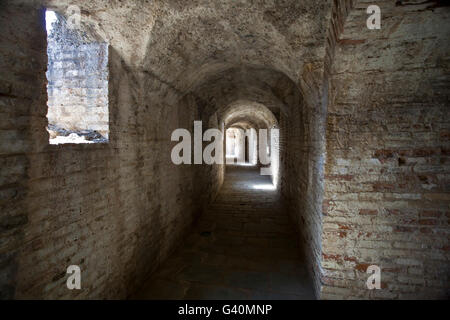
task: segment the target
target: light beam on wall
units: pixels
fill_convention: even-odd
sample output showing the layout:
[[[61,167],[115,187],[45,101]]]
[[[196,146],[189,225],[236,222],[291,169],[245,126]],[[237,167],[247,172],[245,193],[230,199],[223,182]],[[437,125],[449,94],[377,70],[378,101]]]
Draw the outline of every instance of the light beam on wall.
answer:
[[[57,21],[57,17],[55,12],[54,11],[46,10],[45,18],[46,20],[46,26],[47,34],[49,34],[51,33],[53,28],[52,24]]]

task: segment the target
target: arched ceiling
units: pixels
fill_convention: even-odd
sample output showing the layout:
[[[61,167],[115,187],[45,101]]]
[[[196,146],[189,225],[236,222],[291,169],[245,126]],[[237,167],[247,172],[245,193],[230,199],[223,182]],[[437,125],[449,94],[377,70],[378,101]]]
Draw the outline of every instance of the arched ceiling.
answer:
[[[240,124],[246,124],[250,127],[257,129],[265,129],[273,127],[278,125],[278,122],[273,113],[265,106],[256,102],[243,100],[239,100],[229,105],[225,108],[219,110],[218,117],[221,121],[223,121],[226,128]]]
[[[288,113],[291,106],[298,105],[300,97],[300,91],[294,82],[284,74],[278,71],[255,66],[250,66],[232,67],[222,71],[211,74],[200,82],[192,83],[188,90],[208,103],[214,111],[223,109],[235,101],[242,100],[251,101],[262,104],[269,108],[275,115],[281,112]]]
[[[50,8],[64,14],[68,5],[80,6],[83,27],[109,42],[112,48],[118,52],[129,66],[158,80],[182,95],[192,94],[203,102],[202,112],[208,117],[235,102],[243,100],[263,105],[276,117],[298,106],[301,99],[299,88],[301,75],[305,64],[322,62],[325,56],[326,36],[330,19],[332,4],[330,0],[323,1],[309,0],[225,0],[221,1],[201,0],[168,0],[160,1],[148,0],[134,1],[106,0],[44,0]]]
[[[189,91],[206,103],[202,116],[205,119],[209,119],[212,115],[217,114],[219,122],[223,121],[226,127],[234,121],[253,121],[253,127],[258,128],[267,128],[277,124],[281,113],[287,114],[301,102],[301,95],[300,91],[295,83],[283,73],[269,69],[253,66],[241,66],[239,67],[229,68],[220,72],[212,74],[201,82],[194,83],[190,86]]]
[[[176,86],[183,86],[187,78],[201,70],[201,77],[205,79],[211,74],[215,74],[230,66],[237,67],[244,65],[257,65],[268,69],[279,70],[292,79],[298,79],[303,61],[310,60],[312,56],[323,57],[323,48],[326,31],[328,9],[332,7],[325,2],[289,0],[267,1],[211,1],[207,0],[187,1],[168,0],[159,6],[154,26],[151,30],[145,58],[143,62],[144,69],[150,70]]]
[[[200,0],[170,0],[158,1],[150,0],[132,1],[110,0],[43,0],[36,3],[47,3],[47,7],[57,10],[64,14],[70,4],[80,6],[83,26],[93,30],[112,45],[129,65],[140,68],[181,89],[193,84],[202,82],[211,76],[229,68],[247,65],[256,65],[267,69],[280,71],[297,83],[304,63],[322,61],[325,53],[326,34],[332,5],[330,1],[302,0],[232,0],[222,1]]]
[[[255,126],[252,122],[243,121],[245,122],[237,122],[232,124],[229,128],[238,128],[244,130],[244,131],[253,128],[254,130]]]

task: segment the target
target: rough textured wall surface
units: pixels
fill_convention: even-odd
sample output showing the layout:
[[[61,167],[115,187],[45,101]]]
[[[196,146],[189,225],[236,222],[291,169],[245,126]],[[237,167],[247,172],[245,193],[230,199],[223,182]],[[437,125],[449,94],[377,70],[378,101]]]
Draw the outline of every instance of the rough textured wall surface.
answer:
[[[57,127],[54,129],[63,129],[72,131],[95,130],[104,137],[108,138],[109,125],[108,98],[108,43],[87,42],[76,29],[70,30],[67,26],[67,22],[59,16],[54,24],[48,37],[47,53],[48,57],[48,68],[47,72],[48,86],[48,116],[49,124]]]
[[[315,141],[313,135],[319,124],[320,118],[313,119],[313,114],[317,114],[317,110],[310,108],[309,109],[303,101],[292,114],[288,120],[288,126],[286,134],[286,147],[287,153],[285,174],[287,174],[285,186],[282,190],[287,203],[288,210],[296,225],[299,233],[299,239],[303,253],[308,264],[308,269],[314,281],[316,294],[318,297],[320,290],[320,266],[321,244],[320,232],[321,230],[321,208],[319,200],[321,195],[321,188],[322,184],[321,175],[321,166],[323,165],[320,141]],[[321,102],[317,102],[316,106]]]
[[[67,3],[57,0],[5,0],[0,3],[0,25],[5,32],[0,41],[0,113],[0,211],[0,297],[89,298],[123,298],[132,292],[180,242],[186,229],[222,185],[224,166],[173,166],[170,160],[171,132],[176,128],[192,129],[194,120],[202,120],[205,128],[240,122],[256,128],[268,128],[275,117],[280,128],[280,187],[296,225],[318,298],[382,298],[445,297],[448,278],[448,129],[448,40],[442,26],[448,25],[448,8],[435,1],[374,1],[382,7],[382,31],[366,30],[366,8],[372,1],[189,1],[121,1],[73,0],[82,10],[82,27],[110,45],[108,68],[110,79],[108,87],[110,142],[103,145],[48,145],[45,71],[47,63],[43,5],[64,14]],[[65,290],[65,270],[69,264],[81,264],[84,290],[77,293]],[[384,290],[370,291],[365,288],[367,264],[380,264]]]
[[[28,196],[28,172],[30,165],[29,153],[33,152],[33,143],[31,139],[33,131],[40,129],[34,126],[38,112],[38,106],[46,106],[45,82],[46,56],[45,29],[41,29],[39,21],[43,18],[42,13],[36,10],[26,11],[0,3],[0,28],[3,34],[0,38],[0,100],[0,226],[0,299],[10,299],[14,296],[17,279],[18,259],[24,240],[25,234],[24,229],[29,222],[28,218],[26,200]],[[23,24],[10,24],[12,15]],[[41,115],[45,117],[46,110]]]
[[[109,57],[110,143],[98,145],[49,145],[47,132],[46,79],[45,74],[47,61],[44,10],[26,6],[2,5],[1,15],[17,17],[20,21],[20,27],[5,23],[8,19],[2,16],[2,29],[8,31],[8,37],[2,37],[2,54],[10,62],[3,65],[1,87],[2,112],[6,115],[2,124],[1,154],[2,168],[2,209],[1,258],[2,263],[1,294],[5,298],[124,298],[139,286],[144,278],[179,244],[184,233],[198,212],[194,187],[195,167],[175,167],[170,160],[170,132],[180,126],[179,119],[191,124],[197,113],[195,105],[184,103],[174,90],[147,74],[129,68],[115,51],[111,50]],[[72,264],[80,265],[82,272],[82,291],[71,291],[66,288],[66,268]]]
[[[326,123],[328,98],[329,72],[333,60],[336,40],[341,31],[343,21],[352,6],[352,1],[348,0],[334,1],[330,15],[327,19],[328,25],[325,48],[321,59],[308,59],[303,66],[299,84],[301,95],[295,97],[295,103],[287,119],[286,148],[286,185],[282,194],[290,214],[297,226],[299,233],[299,240],[314,286],[316,297],[320,299],[323,282],[322,265],[322,208],[324,189],[324,169],[326,149]]]
[[[370,30],[360,27],[365,25],[367,2],[356,3],[355,8],[348,17],[338,44],[332,70],[327,127],[327,158],[322,241],[323,245],[323,279],[322,298],[448,298],[449,266],[449,144],[449,58],[450,47],[448,42],[450,10],[427,2],[404,5],[400,3],[375,1],[382,9],[382,30]],[[367,275],[364,271],[373,263],[381,268],[382,290],[366,290]]]

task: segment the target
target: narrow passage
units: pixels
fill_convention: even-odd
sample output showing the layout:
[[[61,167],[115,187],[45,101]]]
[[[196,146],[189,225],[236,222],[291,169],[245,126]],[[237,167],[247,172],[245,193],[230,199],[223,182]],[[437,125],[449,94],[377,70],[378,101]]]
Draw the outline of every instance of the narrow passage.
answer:
[[[142,289],[134,298],[143,299],[314,299],[313,289],[305,268],[305,264],[301,259],[294,229],[273,188],[269,176],[260,176],[258,168],[250,166],[227,166],[225,181],[220,192],[215,201],[198,221],[192,233],[180,247],[147,282]]]

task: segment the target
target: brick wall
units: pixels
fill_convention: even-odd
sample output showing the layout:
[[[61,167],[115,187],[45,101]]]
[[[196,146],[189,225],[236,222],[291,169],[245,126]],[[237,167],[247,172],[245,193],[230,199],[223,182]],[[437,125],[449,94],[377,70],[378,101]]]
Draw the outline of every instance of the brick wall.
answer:
[[[100,133],[103,137],[108,138],[108,122],[109,118],[108,105],[108,45],[84,39],[77,29],[72,30],[68,29],[66,21],[58,15],[58,19],[53,25],[52,30],[48,36],[48,45],[47,49],[48,59],[47,77],[48,81],[48,112],[47,116],[50,124],[62,129],[73,131],[94,130]]]
[[[24,229],[28,222],[27,206],[25,200],[28,196],[28,189],[27,181],[30,162],[28,155],[34,148],[31,137],[35,128],[33,124],[40,115],[38,106],[46,104],[45,93],[46,48],[45,37],[45,29],[40,28],[40,22],[43,18],[43,13],[36,10],[28,11],[12,7],[0,2],[0,28],[4,34],[0,38],[0,102],[0,234],[0,297],[4,299],[14,297],[18,266],[18,257],[25,234]],[[25,23],[11,24],[11,16]]]
[[[448,298],[449,265],[448,234],[449,204],[449,105],[449,82],[448,77],[449,41],[439,29],[447,25],[450,13],[447,8],[435,8],[428,3],[405,6],[376,1],[382,11],[382,29],[378,31],[364,29],[366,3],[357,3],[348,18],[338,44],[332,71],[327,127],[327,152],[322,240],[323,246],[322,262],[323,272],[321,297],[326,299],[341,298],[385,298],[396,299],[419,298]],[[366,281],[369,275],[365,273],[368,266],[373,264],[381,267],[382,290],[367,290]]]
[[[323,156],[321,153],[321,141],[314,140],[314,130],[317,130],[321,120],[317,115],[318,109],[310,108],[302,99],[297,108],[293,110],[288,123],[286,145],[287,154],[286,165],[286,186],[284,189],[283,195],[288,204],[288,210],[296,225],[302,250],[311,275],[314,282],[317,296],[320,289],[320,263],[321,241],[320,235],[321,225],[321,213],[320,200],[322,183],[322,174]]]
[[[178,244],[197,213],[196,195],[200,193],[194,183],[195,167],[177,167],[170,162],[170,132],[180,126],[180,118],[190,124],[195,119],[196,105],[185,101],[172,89],[148,74],[128,67],[114,49],[110,50],[109,67],[110,140],[108,144],[82,145],[48,145],[47,121],[46,68],[47,62],[44,11],[27,5],[2,4],[0,22],[7,35],[1,39],[1,54],[8,62],[1,65],[0,96],[2,117],[0,146],[1,170],[1,272],[0,285],[2,298],[124,298],[135,290],[149,273],[156,268]],[[72,264],[80,265],[82,274],[82,290],[69,291],[66,287],[66,268]],[[10,23],[10,15],[21,21],[16,25]]]
[[[343,22],[352,6],[352,0],[333,1],[332,9],[329,16],[325,50],[322,59],[318,60],[313,59],[305,61],[299,84],[301,93],[295,96],[294,103],[288,118],[286,146],[287,151],[286,166],[287,177],[285,191],[283,195],[288,205],[289,213],[297,225],[301,247],[314,285],[316,297],[320,299],[323,283],[322,250],[322,236],[324,184],[324,166],[326,162],[326,130],[327,108],[329,96],[329,77],[330,69],[334,59],[335,43],[342,30]]]
[[[44,10],[9,1],[0,3],[0,27],[5,33],[0,39],[0,119],[0,298],[123,298],[132,293],[181,241],[185,232],[223,182],[224,166],[175,166],[170,162],[171,132],[176,128],[191,128],[195,119],[214,127],[222,125],[220,117],[210,118],[211,110],[243,98],[288,108],[277,117],[280,125],[280,166],[281,188],[299,232],[300,241],[315,285],[317,298],[447,298],[448,294],[449,142],[448,103],[449,99],[448,62],[449,43],[441,29],[449,19],[449,9],[425,2],[406,6],[399,2],[375,2],[382,7],[382,30],[378,32],[365,29],[367,1],[336,1],[329,19],[330,25],[323,58],[305,59],[299,82],[300,92],[293,81],[271,70],[243,68],[205,83],[198,95],[181,93],[172,84],[124,61],[126,49],[111,46],[108,59],[109,82],[108,87],[110,140],[108,144],[49,146],[47,133],[46,46]],[[71,264],[81,265],[83,291],[70,291],[65,288],[66,269]],[[370,264],[380,265],[382,272],[382,290],[367,291],[365,271]],[[21,23],[11,23],[11,17]]]

